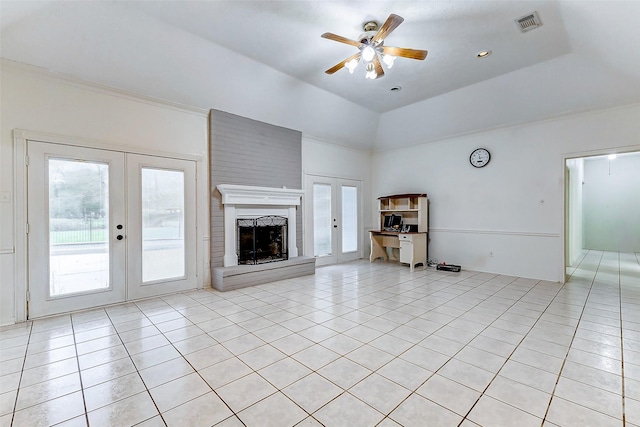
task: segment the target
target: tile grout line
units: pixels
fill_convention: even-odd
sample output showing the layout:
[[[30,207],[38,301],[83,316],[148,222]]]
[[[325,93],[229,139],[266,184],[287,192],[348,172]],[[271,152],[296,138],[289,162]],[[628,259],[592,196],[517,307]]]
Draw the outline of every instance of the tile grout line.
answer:
[[[568,350],[566,354],[559,372],[551,394],[551,398],[548,405],[543,418],[543,425],[546,420],[552,403],[555,396],[556,389],[559,382],[562,376],[562,373],[566,364],[569,352],[570,352],[582,318],[586,309],[597,275],[599,269],[602,262],[602,258],[604,257],[604,253],[600,253],[600,258],[598,262],[598,267],[595,272],[591,281],[591,285],[582,305],[581,313],[576,324],[575,330],[571,340],[569,344]],[[576,269],[577,270],[587,256],[588,252],[582,259],[579,265]],[[563,288],[567,286],[565,282]],[[579,404],[574,402],[575,404]]]
[[[71,325],[71,330],[73,338],[74,347],[76,364],[78,369],[78,374],[82,396],[83,403],[84,409],[84,417],[88,427],[90,424],[89,422],[87,406],[85,396],[85,389],[83,383],[80,364],[79,359],[75,330],[73,319],[73,316],[70,312],[69,316],[69,320]],[[105,312],[106,315],[106,309]]]
[[[622,403],[622,426],[625,427],[626,425],[626,404],[625,386],[624,363],[624,340],[623,317],[622,294],[622,289],[620,265],[620,254],[618,251],[618,283],[619,299],[620,321],[620,337],[621,359],[621,381]]]
[[[25,352],[20,373],[20,378],[18,382],[18,387],[16,390],[16,396],[14,400],[13,410],[10,422],[10,426],[14,426],[13,425],[15,418],[17,406],[18,398],[20,394],[20,387],[22,380],[24,374],[27,356],[32,332],[33,332],[33,322],[31,322],[29,326],[29,331],[27,340],[27,344],[25,348]]]

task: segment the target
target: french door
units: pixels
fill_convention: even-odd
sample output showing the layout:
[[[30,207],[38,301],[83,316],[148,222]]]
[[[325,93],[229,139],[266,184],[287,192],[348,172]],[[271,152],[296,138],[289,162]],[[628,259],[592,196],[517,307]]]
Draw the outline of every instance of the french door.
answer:
[[[306,212],[307,211],[305,233],[307,234],[305,252],[316,257],[316,265],[327,265],[362,258],[361,237],[361,181],[310,175],[306,175],[306,193],[307,197]]]
[[[195,162],[191,161],[40,142],[28,141],[27,149],[29,161],[27,192],[29,291],[29,318],[37,317],[196,288],[195,245]]]

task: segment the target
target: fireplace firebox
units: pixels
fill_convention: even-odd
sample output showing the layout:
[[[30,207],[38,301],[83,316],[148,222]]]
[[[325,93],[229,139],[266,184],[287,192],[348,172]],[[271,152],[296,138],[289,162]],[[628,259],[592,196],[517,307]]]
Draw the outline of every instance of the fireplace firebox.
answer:
[[[253,219],[237,219],[238,253],[238,264],[259,264],[287,260],[288,256],[287,241],[288,241],[287,230],[288,218],[280,216],[269,215],[260,217]]]

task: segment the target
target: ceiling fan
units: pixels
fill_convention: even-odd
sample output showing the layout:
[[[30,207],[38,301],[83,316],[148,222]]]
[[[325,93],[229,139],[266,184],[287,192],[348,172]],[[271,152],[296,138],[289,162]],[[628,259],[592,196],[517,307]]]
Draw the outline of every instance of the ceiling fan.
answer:
[[[384,71],[380,59],[380,55],[387,68],[392,67],[396,57],[401,57],[420,60],[424,60],[427,54],[427,50],[422,50],[384,46],[384,39],[405,20],[401,17],[392,13],[378,30],[378,23],[374,21],[367,22],[363,25],[364,33],[360,35],[359,41],[353,40],[331,33],[324,33],[321,37],[354,46],[358,48],[358,52],[325,71],[326,74],[332,74],[344,67],[346,67],[352,74],[362,58],[367,71],[365,77],[371,79],[376,79],[384,76]]]

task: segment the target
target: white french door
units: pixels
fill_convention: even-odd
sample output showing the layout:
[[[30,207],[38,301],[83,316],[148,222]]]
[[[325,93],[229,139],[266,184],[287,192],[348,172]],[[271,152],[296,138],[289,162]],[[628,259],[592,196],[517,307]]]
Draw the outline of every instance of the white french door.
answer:
[[[195,178],[196,174],[195,162],[175,159],[129,154],[127,158],[127,173],[129,188],[127,223],[129,224],[127,240],[128,250],[132,256],[128,256],[128,300],[196,288],[196,256],[195,252],[196,228]]]
[[[306,193],[307,197],[306,208],[306,242],[305,253],[312,254],[316,259],[316,265],[327,265],[362,258],[361,237],[361,181],[310,175],[306,175]]]
[[[26,145],[29,160],[27,190],[29,318],[38,317],[125,301],[132,299],[196,288],[195,249],[195,163],[191,161],[125,153],[107,150],[30,141]]]

